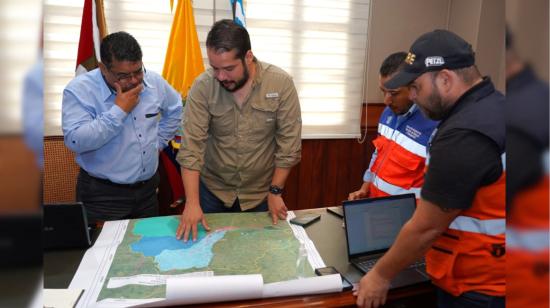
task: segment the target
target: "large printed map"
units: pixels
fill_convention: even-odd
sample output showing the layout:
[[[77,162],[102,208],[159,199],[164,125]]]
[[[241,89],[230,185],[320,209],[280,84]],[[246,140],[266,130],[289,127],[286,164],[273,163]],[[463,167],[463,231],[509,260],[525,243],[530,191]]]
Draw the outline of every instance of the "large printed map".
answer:
[[[300,260],[299,252],[300,244],[287,222],[283,220],[276,225],[272,225],[270,217],[265,213],[241,213],[237,214],[206,214],[211,231],[207,232],[200,226],[197,240],[185,242],[174,238],[180,217],[169,216],[130,220],[122,241],[117,249],[97,300],[109,298],[163,298],[165,294],[165,285],[161,283],[114,283],[114,282],[138,276],[143,278],[199,272],[211,272],[215,275],[262,274],[264,283],[292,280],[300,277],[311,277],[316,276],[308,262],[305,268],[297,265]]]

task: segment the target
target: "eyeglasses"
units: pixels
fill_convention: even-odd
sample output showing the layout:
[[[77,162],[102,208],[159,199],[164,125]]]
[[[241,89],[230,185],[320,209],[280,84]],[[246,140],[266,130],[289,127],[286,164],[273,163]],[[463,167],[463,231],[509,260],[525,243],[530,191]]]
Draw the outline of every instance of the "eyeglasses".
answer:
[[[113,75],[117,81],[122,82],[126,82],[130,80],[134,77],[139,78],[143,76],[143,75],[146,71],[145,67],[142,64],[142,67],[137,70],[133,72],[127,73],[116,73],[112,71],[108,68],[106,69]]]

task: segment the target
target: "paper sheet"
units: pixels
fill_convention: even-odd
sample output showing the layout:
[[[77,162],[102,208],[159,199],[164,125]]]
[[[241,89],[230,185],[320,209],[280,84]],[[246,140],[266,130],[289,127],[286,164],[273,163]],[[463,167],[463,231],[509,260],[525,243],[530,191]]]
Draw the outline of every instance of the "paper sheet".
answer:
[[[43,307],[47,308],[51,307],[60,308],[71,308],[75,306],[81,295],[83,291],[82,289],[43,289]]]
[[[305,230],[302,226],[295,225],[290,223],[290,220],[296,217],[293,211],[289,211],[287,215],[287,221],[289,224],[297,239],[305,245],[307,252],[308,260],[313,268],[320,268],[326,266],[320,255],[317,250],[314,244],[309,238]]]
[[[263,284],[263,280],[261,275],[241,275],[219,276],[192,278],[188,277],[174,278],[167,279],[167,296],[166,300],[160,300],[156,302],[151,302],[137,307],[158,307],[172,305],[185,305],[203,303],[224,302],[229,301],[275,297],[299,295],[307,295],[340,292],[342,288],[341,278],[339,274],[306,278],[282,282]]]

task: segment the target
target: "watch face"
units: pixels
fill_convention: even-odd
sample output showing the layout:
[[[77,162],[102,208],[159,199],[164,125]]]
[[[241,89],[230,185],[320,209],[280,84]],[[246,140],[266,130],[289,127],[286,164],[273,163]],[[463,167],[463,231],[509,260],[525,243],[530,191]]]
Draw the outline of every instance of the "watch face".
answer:
[[[279,187],[272,185],[269,187],[269,191],[273,194],[281,194],[283,191],[283,189]]]

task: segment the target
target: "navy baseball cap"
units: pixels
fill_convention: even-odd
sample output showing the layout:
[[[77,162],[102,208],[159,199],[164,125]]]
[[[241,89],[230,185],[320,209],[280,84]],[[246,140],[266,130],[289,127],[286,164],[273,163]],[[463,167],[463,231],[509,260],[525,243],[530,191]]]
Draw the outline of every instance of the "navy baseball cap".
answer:
[[[443,69],[457,69],[472,66],[475,62],[475,55],[470,44],[454,33],[446,30],[434,30],[434,31],[426,33],[421,36],[413,43],[405,60],[406,63],[403,69],[396,74],[383,85],[389,89],[395,89],[409,84],[425,72],[442,70]]]

